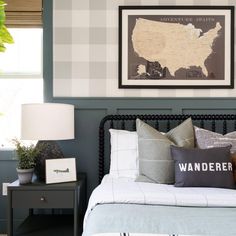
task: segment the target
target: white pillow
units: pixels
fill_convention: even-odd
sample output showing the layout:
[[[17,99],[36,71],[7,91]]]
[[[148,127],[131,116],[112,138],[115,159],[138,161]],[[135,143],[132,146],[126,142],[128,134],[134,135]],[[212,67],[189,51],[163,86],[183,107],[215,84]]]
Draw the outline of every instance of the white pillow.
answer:
[[[110,142],[111,146],[110,165],[110,175],[115,178],[122,177],[136,178],[139,174],[138,151],[138,137],[137,132],[133,132],[124,130],[109,129],[110,135],[111,135]]]

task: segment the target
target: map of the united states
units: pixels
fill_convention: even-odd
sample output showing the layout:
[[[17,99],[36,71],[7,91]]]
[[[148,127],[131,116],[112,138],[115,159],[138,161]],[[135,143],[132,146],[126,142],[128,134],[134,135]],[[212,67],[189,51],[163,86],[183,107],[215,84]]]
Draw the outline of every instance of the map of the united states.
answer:
[[[155,21],[139,18],[136,23],[132,33],[132,41],[134,50],[138,55],[138,56],[143,58],[150,62],[158,61],[162,67],[167,67],[172,77],[179,68],[189,69],[192,66],[200,67],[204,75],[208,77],[208,72],[205,63],[206,60],[213,51],[212,48],[214,40],[219,36],[219,32],[222,27],[218,21],[214,27],[201,35],[202,30],[197,28],[192,24],[185,25],[178,23],[170,23]]]

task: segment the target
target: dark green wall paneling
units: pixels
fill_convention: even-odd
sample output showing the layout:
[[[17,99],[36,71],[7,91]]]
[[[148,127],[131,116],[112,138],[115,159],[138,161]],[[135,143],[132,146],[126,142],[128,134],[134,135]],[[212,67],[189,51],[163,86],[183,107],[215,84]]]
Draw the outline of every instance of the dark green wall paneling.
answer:
[[[12,182],[17,178],[16,169],[16,161],[11,159],[13,158],[13,155],[12,157],[13,153],[8,151],[9,152],[5,151],[6,152],[0,152],[0,185],[1,183],[0,190],[0,234],[6,232],[6,214],[7,198],[6,196],[2,196],[2,183],[8,183]]]
[[[52,92],[53,86],[53,81],[52,77],[53,69],[53,49],[52,45],[53,35],[52,24],[53,0],[43,0],[43,51],[43,68],[44,88],[44,97],[46,101],[52,100],[51,99]]]
[[[52,94],[53,88],[52,53],[52,1],[44,1],[44,88],[45,102],[58,102],[74,104],[76,109],[75,112],[76,140],[60,141],[59,143],[66,157],[77,157],[77,170],[82,171],[87,173],[88,179],[87,183],[88,197],[98,182],[98,129],[100,120],[107,114],[180,114],[185,114],[228,113],[236,114],[236,100],[233,98],[173,98],[90,98],[53,98]],[[16,177],[15,166],[15,161],[12,161],[13,153],[8,151],[0,152],[0,179],[1,187],[3,182],[13,181]],[[6,197],[0,196],[0,233],[6,232],[6,226],[5,222],[6,216],[5,211]]]
[[[75,117],[76,131],[76,139],[72,141],[65,141],[60,143],[66,156],[73,156],[77,157],[77,167],[79,171],[87,172],[88,177],[88,196],[97,184],[98,170],[98,129],[100,120],[107,114],[236,114],[236,101],[233,99],[186,99],[182,98],[160,99],[147,99],[143,100],[139,99],[81,99],[62,99],[54,98],[53,102],[62,102],[74,104],[76,107]]]

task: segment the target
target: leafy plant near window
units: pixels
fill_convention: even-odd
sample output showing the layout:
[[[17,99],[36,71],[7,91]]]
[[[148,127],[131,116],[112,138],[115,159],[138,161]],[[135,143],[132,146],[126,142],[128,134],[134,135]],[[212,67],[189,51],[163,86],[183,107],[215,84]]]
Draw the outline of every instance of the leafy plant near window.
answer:
[[[6,49],[5,45],[6,43],[10,44],[15,42],[14,41],[11,35],[7,29],[5,25],[5,17],[6,19],[5,12],[5,6],[6,4],[4,0],[0,0],[0,52],[4,52]]]

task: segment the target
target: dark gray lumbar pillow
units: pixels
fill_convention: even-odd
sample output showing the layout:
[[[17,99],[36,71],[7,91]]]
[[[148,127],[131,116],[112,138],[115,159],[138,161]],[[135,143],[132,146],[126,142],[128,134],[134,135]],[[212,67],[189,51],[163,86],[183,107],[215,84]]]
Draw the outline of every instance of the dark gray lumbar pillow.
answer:
[[[170,145],[176,145],[184,147],[194,147],[194,134],[193,125],[190,117],[181,124],[167,133],[163,134],[144,122],[138,119],[136,120],[136,124],[138,136],[139,148],[139,167],[140,175],[143,175],[148,178],[152,181],[158,183],[162,183],[169,184],[174,183],[174,162],[171,156],[170,151]],[[138,180],[143,182],[145,178],[138,178]]]
[[[190,149],[173,146],[171,146],[171,153],[173,158],[175,162],[175,187],[208,187],[231,188],[235,188],[233,176],[233,170],[232,163],[230,159],[230,150],[231,146],[225,147],[221,147],[206,149]]]

